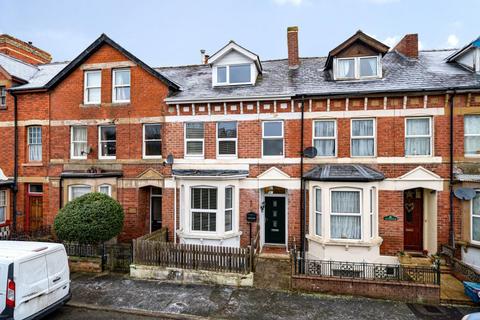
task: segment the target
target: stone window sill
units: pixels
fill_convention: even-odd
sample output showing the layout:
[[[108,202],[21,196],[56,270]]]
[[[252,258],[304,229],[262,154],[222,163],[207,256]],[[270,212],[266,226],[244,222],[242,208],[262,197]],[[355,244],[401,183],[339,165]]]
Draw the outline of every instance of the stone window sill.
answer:
[[[30,163],[23,163],[22,166],[25,167],[42,167],[44,164],[41,162],[32,162]]]
[[[307,239],[308,239],[317,243],[323,246],[334,246],[357,247],[374,247],[379,246],[382,244],[383,240],[381,237],[377,237],[373,239],[369,239],[369,241],[353,240],[340,240],[324,239],[320,237],[313,235],[306,235]]]

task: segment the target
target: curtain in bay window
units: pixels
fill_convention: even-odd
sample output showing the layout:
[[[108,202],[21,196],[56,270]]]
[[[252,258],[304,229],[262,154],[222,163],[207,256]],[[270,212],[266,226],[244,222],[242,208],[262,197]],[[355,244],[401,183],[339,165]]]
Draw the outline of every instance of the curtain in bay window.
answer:
[[[322,234],[322,220],[321,193],[321,189],[315,189],[315,231],[316,235],[321,236]]]
[[[476,241],[480,241],[480,191],[479,193],[478,191],[476,196],[472,201],[472,240]]]
[[[331,198],[331,237],[338,239],[361,239],[360,192],[356,191],[332,191]],[[343,215],[336,215],[341,214]]]
[[[0,191],[0,223],[2,223],[6,221],[6,192],[4,191]]]

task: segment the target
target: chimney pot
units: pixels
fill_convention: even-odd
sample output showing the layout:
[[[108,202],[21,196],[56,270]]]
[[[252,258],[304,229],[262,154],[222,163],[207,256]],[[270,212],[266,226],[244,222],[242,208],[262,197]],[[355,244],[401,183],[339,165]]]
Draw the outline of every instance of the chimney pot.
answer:
[[[292,26],[287,28],[287,40],[288,54],[288,58],[289,68],[293,69],[298,67],[300,63],[299,57],[298,40],[298,27],[296,26]]]
[[[394,50],[408,57],[413,58],[418,58],[418,34],[406,34],[395,47]]]
[[[200,51],[201,55],[201,64],[207,64],[208,60],[208,57],[210,56],[206,55],[206,51],[205,49],[201,49]]]

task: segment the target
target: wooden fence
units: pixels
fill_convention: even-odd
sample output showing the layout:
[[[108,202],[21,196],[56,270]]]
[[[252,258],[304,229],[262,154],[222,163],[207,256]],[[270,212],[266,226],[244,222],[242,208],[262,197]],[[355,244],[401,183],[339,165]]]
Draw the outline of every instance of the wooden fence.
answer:
[[[137,239],[133,241],[133,264],[156,266],[201,270],[247,274],[251,272],[252,268],[252,251],[250,247],[244,248],[225,247],[188,244],[178,244],[166,242],[148,241]]]

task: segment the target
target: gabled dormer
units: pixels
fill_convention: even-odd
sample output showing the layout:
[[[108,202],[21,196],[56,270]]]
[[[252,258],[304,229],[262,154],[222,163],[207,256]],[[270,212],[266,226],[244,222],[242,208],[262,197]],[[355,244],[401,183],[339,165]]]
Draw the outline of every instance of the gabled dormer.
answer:
[[[244,48],[233,41],[230,41],[227,45],[208,58],[208,62],[212,68],[212,84],[214,87],[219,86],[244,85],[254,85],[259,74],[262,74],[262,68],[259,56]]]
[[[447,62],[456,63],[465,68],[473,72],[480,73],[480,37],[479,37],[462,48],[458,50],[448,57],[447,58]]]
[[[388,52],[389,47],[359,30],[355,34],[335,48],[330,51],[324,69],[330,72],[334,80],[348,80],[373,79],[382,77],[382,69],[381,58]]]

